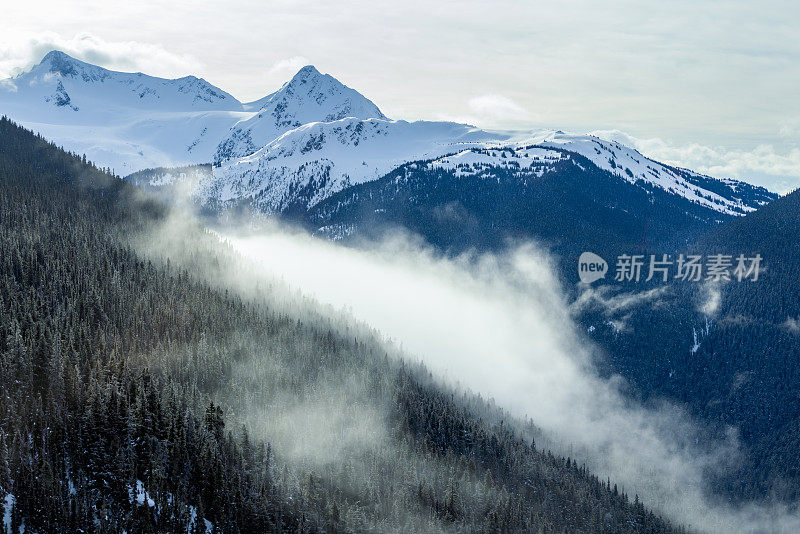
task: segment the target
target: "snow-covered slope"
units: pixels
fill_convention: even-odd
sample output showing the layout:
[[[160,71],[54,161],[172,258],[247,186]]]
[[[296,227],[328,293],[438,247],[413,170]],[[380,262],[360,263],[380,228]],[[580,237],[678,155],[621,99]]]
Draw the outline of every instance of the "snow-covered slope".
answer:
[[[632,183],[644,183],[685,198],[694,203],[725,213],[739,215],[752,211],[771,200],[774,196],[758,194],[759,189],[737,180],[712,178],[688,170],[673,167],[659,163],[644,156],[635,149],[622,145],[618,142],[603,140],[590,135],[571,135],[560,132],[553,132],[545,137],[539,146],[559,148],[578,154],[588,159],[598,167]]]
[[[214,158],[215,165],[232,158],[249,156],[281,135],[291,130],[310,123],[319,122],[330,122],[349,117],[364,119],[374,118],[387,119],[376,105],[356,91],[342,84],[330,75],[322,75],[312,66],[305,66],[279,90],[265,98],[245,105],[246,108],[257,112],[252,116],[237,123],[220,144]]]
[[[335,122],[307,124],[290,131],[249,156],[225,162],[198,182],[197,197],[204,204],[219,209],[244,201],[265,212],[278,212],[290,209],[307,209],[335,193],[352,186],[380,178],[406,162],[428,160],[428,167],[454,169],[457,175],[492,175],[492,169],[504,168],[534,175],[542,172],[542,162],[561,160],[565,153],[572,153],[587,159],[598,168],[639,187],[658,188],[694,203],[728,215],[740,215],[756,209],[775,197],[766,190],[733,180],[720,180],[658,163],[623,145],[590,136],[551,131],[512,136],[508,133],[492,133],[456,123],[391,121],[384,119],[344,119]]]
[[[221,207],[244,199],[265,211],[282,211],[290,207],[306,208],[349,186],[380,178],[388,172],[408,161],[436,157],[464,149],[502,142],[505,136],[490,133],[465,125],[446,122],[409,122],[375,118],[363,120],[354,118],[347,118],[329,122],[317,122],[301,126],[284,134],[250,156],[231,160],[214,169],[212,179],[201,182],[198,194],[203,203]]]
[[[647,188],[657,188],[713,210],[731,215],[740,215],[754,210],[776,197],[764,189],[731,179],[716,179],[687,170],[662,164],[646,157],[636,150],[613,141],[608,141],[589,135],[578,135],[555,131],[535,133],[526,139],[509,140],[507,144],[496,145],[493,150],[472,150],[430,162],[429,166],[457,169],[459,174],[478,174],[492,167],[525,169],[543,158],[553,157],[551,149],[573,153],[586,158],[597,167],[628,182]]]
[[[77,60],[60,51],[52,51],[45,56],[41,62],[30,70],[4,83],[3,88],[7,94],[3,100],[4,106],[28,107],[34,118],[47,118],[58,117],[69,118],[72,123],[95,119],[99,117],[108,118],[131,110],[186,111],[243,111],[243,105],[231,95],[201,79],[192,76],[176,79],[163,79],[139,73],[115,72]],[[64,115],[53,115],[53,110],[60,111]]]
[[[532,173],[536,176],[548,171],[548,164],[566,159],[566,155],[559,151],[536,146],[530,147],[509,147],[503,146],[498,148],[466,149],[457,153],[437,158],[423,164],[431,169],[441,169],[453,171],[457,177],[476,176],[490,178],[497,169],[513,170],[522,173]]]
[[[311,66],[304,67],[278,90],[259,100],[243,104],[231,95],[201,79],[192,76],[176,79],[163,79],[139,73],[115,72],[77,60],[60,51],[52,51],[30,70],[14,78],[0,82],[0,114],[4,114],[72,151],[86,154],[92,161],[126,175],[147,168],[177,166],[217,162],[232,158],[250,155],[290,130],[312,122],[329,122],[348,117],[387,119],[377,106],[359,93]]]
[[[239,120],[248,116],[241,102],[229,94],[201,79],[192,76],[176,79],[164,79],[137,73],[115,72],[80,61],[58,51],[53,51],[29,71],[0,83],[0,113],[6,115],[72,151],[85,154],[99,165],[112,168],[122,175],[148,167],[180,165],[209,162],[222,136]]]

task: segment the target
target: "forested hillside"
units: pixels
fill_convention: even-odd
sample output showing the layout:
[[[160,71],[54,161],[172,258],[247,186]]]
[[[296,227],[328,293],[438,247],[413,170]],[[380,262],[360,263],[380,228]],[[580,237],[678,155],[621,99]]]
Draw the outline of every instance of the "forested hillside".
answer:
[[[142,251],[142,238],[167,219],[166,209],[125,183],[3,119],[0,123],[0,498],[5,504],[4,528],[11,533],[26,532],[328,532],[391,531],[680,532],[609,481],[600,481],[573,460],[536,448],[532,427],[519,424],[478,398],[441,387],[420,366],[404,364],[363,328],[345,327],[303,307],[272,304],[270,289],[248,295],[205,276],[218,270],[236,270],[231,258],[199,229],[176,240],[188,247],[176,262]]]
[[[710,489],[726,498],[795,501],[800,497],[800,403],[800,192],[775,200],[742,217],[727,216],[695,205],[656,188],[638,187],[612,176],[576,154],[558,162],[545,162],[528,168],[489,166],[478,172],[467,167],[441,168],[426,162],[411,162],[379,180],[347,188],[313,207],[303,219],[311,229],[324,236],[357,242],[362,237],[380,238],[388,229],[399,228],[419,234],[442,251],[501,250],[512,240],[532,239],[543,244],[554,254],[575,304],[577,315],[595,341],[605,348],[605,359],[598,362],[605,375],[620,374],[629,382],[632,397],[650,402],[665,398],[686,406],[708,426],[709,434],[721,439],[732,427],[744,446],[742,460],[712,474]],[[620,284],[613,281],[613,259],[622,254],[672,254],[690,254],[762,255],[764,269],[758,282],[688,283],[679,281]],[[582,251],[593,251],[610,260],[612,272],[599,293],[577,285],[577,259]]]
[[[763,256],[762,268],[757,281],[710,283],[671,283],[654,297],[611,316],[603,305],[588,308],[583,321],[593,326],[592,337],[607,348],[609,372],[619,372],[628,378],[637,394],[647,398],[667,397],[681,401],[720,434],[729,426],[736,428],[745,450],[743,461],[718,474],[715,489],[730,497],[746,499],[778,498],[791,503],[800,497],[800,403],[800,206],[800,192],[795,191],[744,217],[729,221],[703,236],[686,253]],[[639,291],[657,288],[657,284],[625,288]]]

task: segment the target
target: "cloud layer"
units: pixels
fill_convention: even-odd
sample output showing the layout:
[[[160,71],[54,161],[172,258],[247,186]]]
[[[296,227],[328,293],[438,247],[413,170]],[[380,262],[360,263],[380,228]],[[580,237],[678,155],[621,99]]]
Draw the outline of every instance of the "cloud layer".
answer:
[[[710,446],[702,446],[704,430],[673,405],[645,408],[628,401],[621,392],[623,385],[619,377],[603,380],[592,369],[592,347],[579,333],[546,256],[529,244],[499,256],[480,256],[444,259],[404,238],[386,242],[369,252],[340,247],[305,236],[272,231],[263,234],[226,237],[236,250],[262,267],[265,278],[276,276],[319,301],[344,310],[397,340],[406,352],[419,358],[438,374],[494,400],[518,416],[527,416],[555,439],[554,448],[583,460],[602,478],[607,475],[674,520],[707,532],[779,532],[800,528],[800,521],[779,506],[745,505],[733,508],[710,501],[703,492],[705,473],[737,459],[736,431]],[[623,308],[627,302],[619,301],[613,305]]]

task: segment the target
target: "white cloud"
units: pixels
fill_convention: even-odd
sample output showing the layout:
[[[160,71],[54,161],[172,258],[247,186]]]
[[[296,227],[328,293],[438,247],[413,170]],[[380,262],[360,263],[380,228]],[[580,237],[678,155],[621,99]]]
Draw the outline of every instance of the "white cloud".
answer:
[[[787,317],[786,321],[783,324],[784,328],[790,332],[794,334],[800,334],[800,317],[796,318],[792,317]]]
[[[718,282],[706,282],[702,288],[702,292],[700,296],[701,300],[698,304],[698,310],[709,318],[715,318],[719,310],[722,300],[722,295],[719,284]]]
[[[276,277],[333,309],[343,309],[388,336],[442,377],[446,376],[521,416],[528,416],[553,439],[553,446],[562,447],[561,453],[580,457],[600,478],[610,477],[672,519],[705,532],[760,532],[797,531],[800,519],[779,506],[746,503],[732,507],[705,499],[706,474],[739,461],[735,429],[706,448],[698,443],[705,431],[678,408],[667,404],[643,406],[631,402],[620,392],[624,385],[620,378],[601,379],[593,365],[592,348],[580,334],[547,256],[533,246],[523,246],[503,254],[444,259],[404,238],[388,241],[367,251],[337,246],[303,235],[269,231],[261,234],[227,238],[230,245],[261,268],[266,279]],[[619,310],[637,299],[656,299],[657,291],[638,295],[624,295],[612,304]]]
[[[47,52],[57,49],[81,60],[115,70],[128,71],[139,71],[158,76],[175,77],[181,75],[196,74],[202,69],[202,65],[194,56],[177,54],[167,51],[162,45],[132,41],[108,41],[88,33],[80,33],[71,38],[64,38],[53,32],[44,32],[30,37],[26,40],[12,43],[0,43],[0,78],[8,78],[21,72],[40,61]]]
[[[589,287],[583,291],[575,302],[570,305],[571,313],[576,314],[594,304],[599,305],[607,316],[611,317],[619,312],[623,312],[634,306],[638,306],[646,302],[650,302],[654,306],[667,292],[667,286],[636,293],[637,292],[622,293],[612,294],[612,286],[602,285],[597,288]]]
[[[509,98],[498,94],[487,94],[471,98],[468,103],[470,109],[475,113],[493,118],[497,118],[504,119],[508,118],[515,119],[524,119],[528,118],[528,112],[515,102]]]
[[[779,134],[781,137],[800,140],[800,117],[795,117],[788,119],[782,120],[779,125]]]
[[[476,115],[462,114],[436,113],[431,117],[433,120],[442,121],[453,122],[462,124],[466,124],[474,126],[481,126],[485,121],[484,119]]]
[[[473,97],[467,101],[467,113],[460,113],[438,112],[427,118],[432,118],[436,120],[449,121],[468,124],[485,128],[528,128],[532,122],[539,121],[539,117],[531,113],[512,99],[499,94],[490,93]]]
[[[17,92],[18,88],[17,87],[11,80],[7,79],[0,79],[0,90],[2,90],[10,92]]]
[[[778,123],[786,117],[800,117],[800,101],[796,98],[800,51],[795,29],[800,19],[800,4],[766,0],[757,11],[745,0],[731,0],[722,10],[683,0],[666,3],[626,1],[613,10],[603,3],[584,0],[545,3],[498,0],[490,9],[477,0],[463,0],[455,6],[443,3],[434,8],[420,0],[399,3],[375,2],[273,2],[267,7],[251,0],[231,0],[223,4],[181,3],[168,9],[151,0],[123,3],[83,0],[80,5],[52,0],[30,0],[3,5],[4,24],[0,41],[25,41],[45,30],[65,36],[88,30],[109,41],[139,41],[162,44],[165,49],[201,58],[209,71],[207,77],[242,100],[259,98],[286,80],[266,75],[272,63],[301,54],[392,112],[392,117],[408,119],[433,118],[436,114],[469,115],[468,96],[502,94],[526,110],[540,114],[548,128],[585,131],[608,125],[671,139],[682,144],[694,138],[710,145],[778,144]],[[497,127],[518,127],[497,119]]]
[[[268,71],[268,75],[280,78],[287,78],[292,76],[303,67],[312,63],[308,59],[302,56],[292,56],[294,57],[285,58],[275,62]]]

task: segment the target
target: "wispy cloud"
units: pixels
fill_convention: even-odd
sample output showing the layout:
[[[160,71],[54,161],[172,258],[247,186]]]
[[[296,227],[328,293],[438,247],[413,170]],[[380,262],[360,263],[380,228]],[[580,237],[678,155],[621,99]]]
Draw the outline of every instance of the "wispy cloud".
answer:
[[[602,379],[592,365],[592,349],[580,334],[551,267],[551,260],[533,245],[526,245],[498,256],[488,255],[446,259],[401,237],[376,246],[369,251],[343,248],[301,235],[270,231],[260,235],[228,236],[228,242],[245,257],[261,265],[266,277],[275,276],[336,309],[344,309],[397,341],[431,369],[493,400],[520,416],[529,415],[536,425],[584,460],[601,478],[609,475],[669,517],[700,531],[717,532],[744,531],[759,532],[794,531],[800,520],[779,506],[747,504],[734,508],[712,503],[703,492],[707,473],[739,460],[735,430],[706,448],[701,445],[705,431],[677,407],[668,405],[643,407],[629,401],[619,390],[624,386],[620,378]],[[659,291],[600,298],[616,312],[642,300],[658,301]]]
[[[268,70],[268,75],[283,78],[288,78],[294,74],[303,67],[312,63],[308,59],[302,56],[294,56],[276,61]]]
[[[60,50],[78,59],[116,70],[129,71],[138,71],[165,77],[173,77],[180,75],[196,74],[202,70],[202,63],[193,56],[172,53],[159,44],[131,41],[108,41],[89,33],[80,33],[70,38],[65,38],[54,32],[44,32],[29,37],[27,40],[10,43],[0,43],[0,79],[8,78],[39,62],[46,53],[55,49]]]
[[[454,114],[438,112],[432,115],[433,119],[469,124],[484,128],[498,128],[511,127],[526,128],[533,122],[539,121],[540,117],[526,109],[511,98],[495,93],[489,93],[469,98],[466,103],[467,112]]]
[[[796,141],[800,141],[800,116],[795,117],[782,120],[779,124],[779,135],[782,137],[791,139]]]
[[[11,92],[17,92],[18,88],[11,79],[0,79],[0,90],[3,90]]]
[[[800,334],[800,317],[796,318],[792,317],[788,317],[784,323],[783,322],[783,327],[793,334]]]
[[[474,97],[468,101],[468,105],[471,111],[477,114],[495,118],[527,119],[530,115],[524,108],[509,98],[498,94],[487,94]]]
[[[709,318],[713,319],[719,311],[722,300],[722,295],[719,282],[705,282],[700,295],[700,301],[697,305],[699,311]]]

